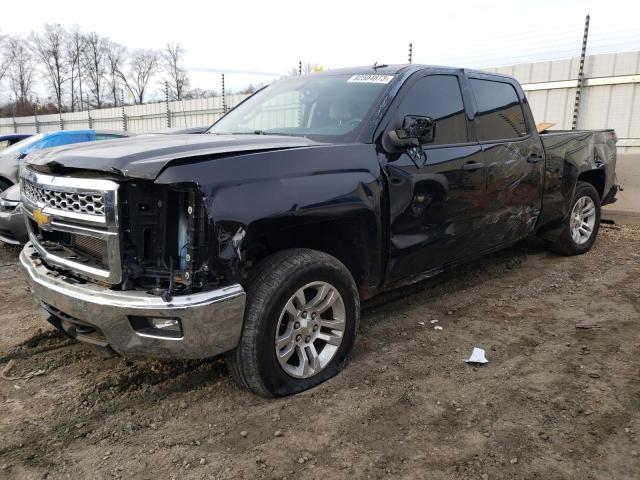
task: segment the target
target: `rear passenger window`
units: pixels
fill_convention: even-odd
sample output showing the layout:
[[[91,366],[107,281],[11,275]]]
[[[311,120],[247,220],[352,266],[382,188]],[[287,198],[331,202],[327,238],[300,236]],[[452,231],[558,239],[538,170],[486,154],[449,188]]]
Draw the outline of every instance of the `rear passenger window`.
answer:
[[[480,141],[515,138],[528,135],[523,111],[515,89],[512,85],[502,82],[486,80],[470,79],[470,83],[475,95],[478,106],[477,127],[478,136]]]
[[[447,144],[464,143],[468,141],[466,119],[461,92],[457,77],[452,75],[434,75],[421,78],[413,85],[402,101],[399,109],[400,119],[409,114],[432,117],[436,122],[435,136],[433,144]]]

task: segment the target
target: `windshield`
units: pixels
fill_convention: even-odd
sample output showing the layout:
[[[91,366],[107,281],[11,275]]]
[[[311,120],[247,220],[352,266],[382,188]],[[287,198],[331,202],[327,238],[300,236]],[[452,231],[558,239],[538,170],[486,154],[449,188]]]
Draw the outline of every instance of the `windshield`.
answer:
[[[20,141],[9,147],[1,151],[0,154],[4,155],[8,155],[21,153],[34,144],[40,141],[44,136],[43,132],[42,134],[35,135]]]
[[[258,92],[215,123],[207,132],[214,134],[264,134],[302,136],[321,141],[333,142],[348,141],[354,139],[358,129],[385,87],[394,77],[389,75],[356,75],[312,76],[295,77],[277,82]]]

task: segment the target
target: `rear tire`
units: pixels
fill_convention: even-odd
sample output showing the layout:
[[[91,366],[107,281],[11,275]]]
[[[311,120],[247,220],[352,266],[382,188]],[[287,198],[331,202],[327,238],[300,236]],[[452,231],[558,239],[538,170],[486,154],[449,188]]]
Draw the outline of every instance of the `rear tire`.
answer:
[[[550,249],[555,252],[567,256],[583,254],[590,250],[594,243],[598,234],[601,216],[601,207],[600,198],[598,193],[592,184],[580,181],[577,184],[576,190],[568,218],[567,218],[565,227],[557,241],[549,245]]]
[[[290,395],[309,389],[333,377],[344,367],[354,343],[360,314],[359,296],[354,280],[345,266],[331,255],[308,249],[293,249],[279,252],[267,258],[260,264],[247,285],[247,299],[242,336],[236,349],[226,354],[229,371],[238,385],[259,395],[267,397]]]

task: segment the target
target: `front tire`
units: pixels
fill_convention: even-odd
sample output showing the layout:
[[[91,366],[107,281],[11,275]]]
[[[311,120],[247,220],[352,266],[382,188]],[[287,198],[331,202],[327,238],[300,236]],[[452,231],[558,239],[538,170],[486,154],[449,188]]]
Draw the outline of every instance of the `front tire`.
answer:
[[[586,182],[578,181],[575,194],[570,211],[565,227],[557,241],[549,246],[556,253],[569,256],[583,254],[590,250],[594,243],[598,234],[601,216],[601,205],[599,195],[594,186]]]
[[[309,389],[336,375],[344,366],[354,343],[360,314],[359,298],[355,282],[346,267],[334,257],[318,251],[306,249],[293,249],[279,252],[265,259],[252,276],[247,286],[247,298],[242,336],[237,348],[226,355],[230,373],[239,386],[265,397],[290,395]]]
[[[0,193],[7,189],[11,186],[11,184],[1,179],[0,180]]]

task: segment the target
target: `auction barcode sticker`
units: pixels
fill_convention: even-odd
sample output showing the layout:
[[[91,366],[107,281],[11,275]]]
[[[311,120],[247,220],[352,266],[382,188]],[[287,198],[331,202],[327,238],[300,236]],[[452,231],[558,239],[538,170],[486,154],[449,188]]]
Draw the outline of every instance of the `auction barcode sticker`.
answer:
[[[392,75],[388,75],[366,74],[360,74],[358,75],[354,75],[347,80],[347,83],[366,83],[387,84],[395,77]]]

